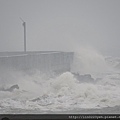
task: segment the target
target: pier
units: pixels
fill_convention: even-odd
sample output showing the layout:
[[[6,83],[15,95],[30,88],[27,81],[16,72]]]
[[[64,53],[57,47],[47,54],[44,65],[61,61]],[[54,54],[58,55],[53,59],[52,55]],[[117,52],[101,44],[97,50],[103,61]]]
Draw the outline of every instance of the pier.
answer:
[[[52,51],[29,51],[25,52],[0,52],[0,68],[4,68],[18,70],[24,70],[37,69],[41,71],[42,72],[52,71],[55,72],[61,72],[70,71],[72,62],[73,62],[73,58],[74,54],[73,52],[68,52]]]

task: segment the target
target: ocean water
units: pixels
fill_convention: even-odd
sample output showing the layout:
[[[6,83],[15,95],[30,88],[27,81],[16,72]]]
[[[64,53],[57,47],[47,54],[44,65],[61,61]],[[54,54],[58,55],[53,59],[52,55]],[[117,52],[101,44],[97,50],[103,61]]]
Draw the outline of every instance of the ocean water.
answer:
[[[49,111],[53,112],[53,113],[57,111],[58,112],[77,110],[84,109],[101,109],[107,107],[112,107],[119,106],[120,104],[120,69],[119,65],[120,63],[119,58],[107,57],[100,54],[92,50],[87,50],[83,49],[82,52],[76,52],[74,56],[74,60],[72,65],[71,67],[71,71],[56,75],[53,73],[42,73],[38,70],[32,70],[28,72],[19,71],[15,71],[10,69],[1,69],[0,72],[0,113],[22,113],[21,110],[24,113],[31,113],[30,111],[38,113],[45,113]],[[4,91],[3,88],[6,89],[15,84],[19,85],[19,89],[16,89],[11,92],[9,91]],[[74,75],[77,74],[82,75],[84,79],[78,80],[80,79]],[[91,76],[87,78],[87,81],[84,81],[86,75],[87,75]]]

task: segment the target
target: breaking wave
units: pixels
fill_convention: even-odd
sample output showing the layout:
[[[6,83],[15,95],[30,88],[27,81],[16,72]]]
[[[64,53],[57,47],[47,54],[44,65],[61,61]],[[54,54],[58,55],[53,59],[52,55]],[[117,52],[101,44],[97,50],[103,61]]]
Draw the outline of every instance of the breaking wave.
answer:
[[[37,70],[32,72],[26,73],[22,71],[4,70],[2,68],[0,75],[0,82],[2,83],[0,86],[0,112],[4,109],[22,109],[29,110],[52,111],[64,111],[77,109],[84,108],[95,108],[112,107],[118,105],[120,105],[120,74],[117,70],[117,72],[111,67],[103,56],[99,54],[94,51],[86,50],[83,49],[82,52],[76,53],[75,52],[74,60],[71,71],[56,75],[54,73],[44,74]],[[13,91],[9,91],[10,86],[15,85],[15,84],[19,86],[19,89],[13,89]]]

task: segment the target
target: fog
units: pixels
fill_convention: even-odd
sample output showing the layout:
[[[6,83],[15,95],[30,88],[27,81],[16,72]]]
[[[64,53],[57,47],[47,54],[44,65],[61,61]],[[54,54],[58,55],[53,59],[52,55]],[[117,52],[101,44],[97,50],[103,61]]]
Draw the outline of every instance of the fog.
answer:
[[[120,18],[119,14],[120,8],[120,0],[0,0],[0,113],[39,113],[77,113],[76,110],[80,113],[120,113],[120,47],[119,34]],[[24,33],[25,27],[26,25],[27,51],[24,48]]]
[[[120,22],[120,17],[119,13],[120,9],[120,1],[118,0],[80,0],[9,0],[0,0],[0,51],[23,51],[23,29],[22,22],[20,19],[20,17],[26,22],[27,26],[27,51],[35,51],[37,50],[42,51],[46,51],[50,50],[55,51],[73,51],[81,46],[87,46],[97,50],[101,53],[105,55],[116,56],[120,56],[119,52],[120,48],[119,45],[120,43],[119,38],[120,28],[119,30],[120,25],[119,20]]]

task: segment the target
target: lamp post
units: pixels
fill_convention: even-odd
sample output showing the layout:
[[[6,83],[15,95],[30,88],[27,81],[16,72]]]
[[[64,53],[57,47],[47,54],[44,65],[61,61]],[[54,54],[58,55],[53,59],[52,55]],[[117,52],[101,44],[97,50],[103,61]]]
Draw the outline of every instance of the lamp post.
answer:
[[[23,23],[22,26],[23,24],[24,30],[24,51],[26,54],[26,22],[22,20],[24,19],[20,18]]]

